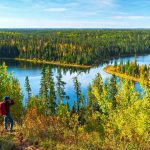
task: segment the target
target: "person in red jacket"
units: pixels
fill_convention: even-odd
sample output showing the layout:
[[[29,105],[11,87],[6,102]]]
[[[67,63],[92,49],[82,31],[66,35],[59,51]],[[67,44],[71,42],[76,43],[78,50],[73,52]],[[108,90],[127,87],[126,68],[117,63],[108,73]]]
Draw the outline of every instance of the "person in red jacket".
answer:
[[[12,131],[13,129],[13,123],[14,125],[13,119],[10,112],[10,106],[14,105],[15,104],[13,100],[9,98],[11,97],[7,96],[4,98],[5,107],[6,111],[6,115],[4,115],[4,127],[7,131],[7,124],[9,120],[10,126],[9,131]]]

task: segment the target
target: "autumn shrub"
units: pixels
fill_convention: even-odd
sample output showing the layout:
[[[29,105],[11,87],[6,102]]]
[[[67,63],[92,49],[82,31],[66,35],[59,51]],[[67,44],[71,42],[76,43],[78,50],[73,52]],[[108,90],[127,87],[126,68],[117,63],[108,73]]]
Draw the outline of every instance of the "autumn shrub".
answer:
[[[101,115],[100,114],[95,112],[95,113],[92,114],[92,116],[89,116],[86,118],[85,129],[86,132],[95,132],[99,133],[100,137],[103,138],[104,134],[104,125],[102,120],[101,119]]]
[[[22,99],[21,89],[19,84],[17,80],[14,78],[12,73],[10,74],[7,73],[7,68],[4,63],[1,67],[0,65],[0,101],[2,101],[5,96],[9,96],[15,101],[15,105],[11,108],[12,110],[12,115],[15,120],[20,122],[22,118],[23,114],[23,110]]]
[[[29,110],[28,110],[24,119],[23,126],[22,130],[25,137],[25,138],[29,138],[33,140],[36,140],[41,141],[40,144],[41,146],[46,148],[55,147],[55,148],[60,146],[61,145],[68,145],[72,146],[72,149],[79,146],[80,145],[84,145],[83,147],[86,147],[83,143],[88,141],[89,136],[88,133],[85,132],[84,128],[85,127],[80,125],[78,119],[78,115],[76,114],[72,115],[70,118],[66,117],[54,116],[47,116],[38,114],[38,111],[35,109],[37,108],[33,108]],[[89,144],[88,142],[87,146]]]
[[[114,79],[106,83],[99,83],[99,86],[95,86],[93,82],[92,89],[92,93],[100,107],[100,113],[99,111],[100,119],[99,125],[101,124],[103,128],[104,141],[105,145],[113,145],[114,148],[116,144],[117,145],[121,147],[125,147],[128,149],[145,149],[149,146],[150,142],[149,134],[150,132],[150,123],[149,119],[150,109],[150,101],[149,103],[150,97],[147,91],[149,90],[145,88],[146,92],[144,91],[142,92],[146,94],[142,95],[142,96],[135,90],[134,83],[130,82],[126,80],[122,80],[120,85],[116,84],[117,83],[113,81]],[[92,129],[94,125],[92,125],[88,122],[86,127],[91,126],[87,129]],[[95,125],[95,131],[98,126],[98,125]],[[102,85],[101,87],[100,89],[100,85]]]

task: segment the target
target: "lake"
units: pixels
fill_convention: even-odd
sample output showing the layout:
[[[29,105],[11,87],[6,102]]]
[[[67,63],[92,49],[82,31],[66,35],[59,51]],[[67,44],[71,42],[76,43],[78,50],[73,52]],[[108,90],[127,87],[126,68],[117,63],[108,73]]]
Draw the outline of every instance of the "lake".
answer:
[[[103,71],[103,69],[105,66],[114,62],[114,60],[111,60],[107,62],[102,64],[95,68],[87,69],[80,69],[68,67],[63,67],[57,66],[51,65],[54,76],[55,81],[56,79],[57,71],[58,67],[60,67],[62,73],[63,81],[66,82],[65,90],[67,94],[70,98],[70,105],[72,105],[73,101],[76,100],[76,97],[73,85],[73,77],[78,76],[78,79],[81,84],[81,86],[82,92],[85,96],[87,100],[87,90],[88,86],[92,81],[95,77],[97,73],[100,73],[102,75],[103,81],[112,76]],[[22,91],[24,95],[24,100],[25,100],[27,96],[24,85],[25,83],[25,77],[28,76],[29,78],[32,91],[33,96],[34,95],[38,95],[40,86],[41,73],[42,65],[38,64],[34,64],[29,62],[22,62],[11,60],[2,60],[1,58],[0,63],[1,65],[4,61],[8,67],[8,73],[13,72],[14,72],[14,76],[18,79],[22,89]],[[139,65],[146,64],[150,64],[150,55],[147,55],[143,56],[138,56],[136,57],[137,61]],[[122,58],[124,62],[127,62],[128,60],[132,61],[136,58],[133,57],[126,57]],[[139,88],[139,84],[137,83],[134,85],[138,88]],[[118,64],[120,60],[121,59],[117,59]]]

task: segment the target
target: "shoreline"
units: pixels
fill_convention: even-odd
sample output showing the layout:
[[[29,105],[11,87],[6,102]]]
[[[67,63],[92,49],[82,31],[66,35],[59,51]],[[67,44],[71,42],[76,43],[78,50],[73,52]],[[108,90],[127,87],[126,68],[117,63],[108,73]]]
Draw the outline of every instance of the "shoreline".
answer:
[[[117,77],[126,79],[131,80],[135,82],[141,82],[139,81],[140,79],[135,77],[124,74],[116,72],[112,69],[112,66],[108,65],[110,66],[108,66],[104,68],[103,67],[103,71],[109,74],[117,76]]]
[[[16,58],[0,58],[0,59],[9,60],[15,60],[19,61],[30,62],[36,64],[43,64],[52,65],[56,65],[66,67],[72,67],[77,68],[88,69],[96,67],[98,67],[100,63],[99,64],[87,65],[73,64],[65,63],[57,61],[52,61],[40,60],[32,59]],[[137,55],[133,54],[129,55],[127,54],[113,57],[109,57],[101,60],[101,62],[109,61],[121,58],[130,57],[134,57],[134,56],[138,57],[139,56],[143,56],[150,55],[149,51],[148,53],[144,53],[143,55],[139,54],[135,54]]]
[[[15,58],[0,58],[0,59],[7,60],[14,60],[27,62],[31,62],[37,64],[44,64],[53,65],[57,65],[65,67],[72,67],[85,69],[89,69],[94,67],[96,66],[89,65],[85,65],[71,64],[62,63],[57,61],[48,61],[42,60],[44,61],[39,60],[29,59]]]

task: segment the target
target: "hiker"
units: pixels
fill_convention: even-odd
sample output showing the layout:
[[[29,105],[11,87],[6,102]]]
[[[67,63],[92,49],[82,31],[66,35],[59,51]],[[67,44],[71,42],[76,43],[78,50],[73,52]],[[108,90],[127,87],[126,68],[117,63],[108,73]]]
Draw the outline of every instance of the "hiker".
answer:
[[[7,131],[7,124],[9,120],[10,126],[9,131],[11,132],[13,128],[13,121],[10,111],[10,106],[14,105],[14,101],[8,96],[7,95],[4,99],[4,100],[1,104],[4,106],[1,106],[1,109],[3,109],[3,114],[2,114],[4,117],[4,127]]]

